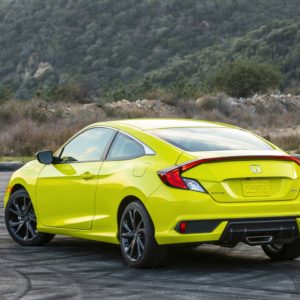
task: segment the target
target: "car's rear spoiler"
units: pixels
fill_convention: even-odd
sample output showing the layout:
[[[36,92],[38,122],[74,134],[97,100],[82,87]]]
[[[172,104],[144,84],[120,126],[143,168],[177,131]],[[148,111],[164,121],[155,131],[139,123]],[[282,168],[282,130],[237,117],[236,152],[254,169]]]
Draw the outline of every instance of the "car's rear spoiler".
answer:
[[[254,160],[272,160],[291,161],[296,163],[300,166],[300,157],[284,155],[280,156],[276,155],[253,155],[249,156],[235,156],[217,157],[198,159],[183,163],[183,164],[173,166],[160,171],[158,172],[161,173],[167,173],[175,169],[179,169],[180,173],[181,173],[201,164],[211,163],[222,162],[233,161]]]
[[[253,155],[249,156],[238,156],[218,157],[208,158],[202,159],[198,159],[185,163],[182,164],[176,167],[180,167],[182,170],[182,172],[199,165],[201,164],[208,163],[224,162],[229,161],[234,161],[255,160],[273,160],[290,161],[294,162],[300,165],[300,158],[298,158],[294,156],[287,156],[281,155],[283,156],[264,155],[260,155],[254,156],[256,155]]]

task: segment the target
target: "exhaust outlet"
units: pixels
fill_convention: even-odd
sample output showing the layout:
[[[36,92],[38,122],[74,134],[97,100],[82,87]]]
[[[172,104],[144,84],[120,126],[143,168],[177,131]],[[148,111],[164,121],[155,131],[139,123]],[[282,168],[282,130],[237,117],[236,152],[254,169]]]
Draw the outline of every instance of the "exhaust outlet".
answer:
[[[273,236],[250,236],[245,238],[247,239],[246,240],[247,244],[254,246],[255,245],[269,244],[273,239]]]

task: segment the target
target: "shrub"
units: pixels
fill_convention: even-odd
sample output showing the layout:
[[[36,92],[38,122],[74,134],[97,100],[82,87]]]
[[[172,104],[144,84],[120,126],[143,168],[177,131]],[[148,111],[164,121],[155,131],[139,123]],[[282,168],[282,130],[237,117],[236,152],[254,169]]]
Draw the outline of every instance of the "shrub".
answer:
[[[261,64],[249,61],[235,61],[237,62],[227,63],[221,67],[211,79],[211,84],[213,88],[226,93],[234,97],[249,97],[257,93],[264,93],[271,89],[278,89],[282,81],[282,75],[280,71],[275,67],[271,65],[267,64]]]
[[[74,81],[69,81],[65,83],[57,86],[45,88],[40,88],[40,89],[36,91],[36,98],[46,100],[52,102],[73,102],[86,103],[88,100],[89,95],[88,92],[87,86],[86,86],[82,83]]]
[[[5,86],[0,86],[0,102],[3,102],[10,99],[12,96],[12,92],[10,88]]]
[[[299,151],[300,143],[300,137],[299,133],[288,133],[290,134],[276,136],[271,139],[272,142],[276,145],[287,151]]]
[[[210,111],[215,109],[227,116],[229,116],[231,109],[230,100],[229,100],[227,95],[220,93],[216,95],[206,95],[199,99],[200,101],[201,109],[203,110]]]

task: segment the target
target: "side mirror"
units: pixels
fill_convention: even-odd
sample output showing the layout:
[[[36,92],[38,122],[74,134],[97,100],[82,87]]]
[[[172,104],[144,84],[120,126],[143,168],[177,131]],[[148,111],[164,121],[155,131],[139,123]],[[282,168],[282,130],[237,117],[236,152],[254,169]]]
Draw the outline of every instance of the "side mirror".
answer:
[[[42,164],[50,164],[54,161],[53,152],[48,150],[46,151],[41,151],[37,153],[36,152],[36,157],[38,161]]]

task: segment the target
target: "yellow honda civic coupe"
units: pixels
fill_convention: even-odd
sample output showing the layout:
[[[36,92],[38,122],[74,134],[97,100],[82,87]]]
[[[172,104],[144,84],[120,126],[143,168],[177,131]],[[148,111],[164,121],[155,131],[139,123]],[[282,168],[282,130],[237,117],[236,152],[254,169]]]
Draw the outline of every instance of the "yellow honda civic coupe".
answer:
[[[299,230],[300,226],[300,160],[287,154],[267,141],[245,130],[225,124],[191,120],[171,119],[138,119],[134,120],[115,121],[92,124],[79,132],[54,153],[47,151],[36,153],[37,160],[28,163],[14,173],[8,185],[5,197],[5,220],[8,231],[13,240],[24,246],[33,246],[45,244],[58,234],[101,241],[120,245],[125,261],[132,267],[144,267],[156,265],[164,259],[168,245],[194,246],[208,243],[232,248],[240,242],[250,245],[261,245],[266,255],[275,260],[290,260],[300,256]]]

